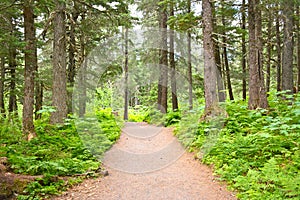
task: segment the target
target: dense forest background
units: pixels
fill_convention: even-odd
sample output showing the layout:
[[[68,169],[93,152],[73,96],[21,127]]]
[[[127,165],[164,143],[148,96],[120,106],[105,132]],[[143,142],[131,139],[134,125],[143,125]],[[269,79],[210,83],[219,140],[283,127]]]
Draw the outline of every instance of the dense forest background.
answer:
[[[242,0],[238,1],[226,0],[215,1],[207,0],[198,1],[162,0],[119,1],[65,0],[36,1],[32,0],[2,0],[0,4],[0,108],[1,137],[0,157],[7,158],[6,165],[14,172],[34,175],[49,174],[67,175],[82,173],[91,168],[98,170],[96,158],[111,146],[119,137],[121,120],[155,122],[167,125],[176,124],[178,137],[193,150],[204,146],[206,156],[202,159],[208,164],[214,164],[222,178],[232,184],[234,188],[241,192],[241,199],[267,197],[296,199],[300,196],[299,175],[300,142],[299,138],[300,106],[298,93],[300,89],[300,2],[296,0]],[[49,186],[44,178],[44,184],[34,185],[24,193],[30,196],[37,195],[38,188]],[[99,151],[88,136],[100,134],[97,141],[103,145]],[[80,136],[86,137],[83,145],[76,131],[83,132],[88,128],[89,132]],[[57,184],[45,194],[54,194],[61,185]],[[141,34],[144,39],[138,48],[134,46]],[[62,157],[55,159],[54,152],[64,152]],[[202,50],[195,51],[196,46],[201,46]],[[149,63],[156,64],[155,71]],[[136,34],[137,28],[144,31]],[[53,153],[45,150],[46,145]],[[210,135],[218,138],[211,140]],[[97,134],[97,128],[103,131]],[[213,142],[210,146],[205,141]]]

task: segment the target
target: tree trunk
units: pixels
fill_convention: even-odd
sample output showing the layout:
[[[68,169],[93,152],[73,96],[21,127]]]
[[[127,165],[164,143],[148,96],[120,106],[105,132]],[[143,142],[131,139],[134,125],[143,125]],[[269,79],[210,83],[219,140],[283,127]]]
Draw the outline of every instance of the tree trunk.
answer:
[[[161,97],[160,104],[158,105],[161,112],[163,113],[167,113],[167,97],[168,77],[168,55],[167,48],[168,50],[167,39],[167,14],[166,9],[162,6],[161,8],[160,15],[161,41],[161,47],[160,58],[159,65],[160,63],[161,85]]]
[[[87,68],[87,64],[88,62],[86,58],[83,62],[83,66],[82,64],[79,74],[79,108],[79,117],[83,118],[86,112],[87,93],[87,82],[86,78]]]
[[[280,27],[280,15],[278,11],[276,18],[276,42],[277,58],[277,91],[281,91],[281,63],[282,65],[281,56],[281,44]]]
[[[297,80],[297,89],[299,93],[300,89],[300,19],[298,19],[297,28],[297,33],[298,31],[297,38],[297,67],[298,71],[297,78],[298,82]],[[297,10],[297,16],[300,16],[300,8],[298,5]]]
[[[26,1],[23,8],[24,22],[24,29],[26,46],[25,49],[25,69],[24,80],[25,78],[24,87],[23,113],[22,121],[23,129],[23,134],[25,134],[29,140],[36,136],[34,128],[34,124],[33,120],[34,118],[33,114],[34,108],[34,82],[35,72],[37,64],[36,61],[37,61],[35,51],[36,53],[36,45],[35,30],[34,19],[33,6],[31,2]]]
[[[217,78],[218,96],[219,102],[225,102],[226,98],[225,88],[224,87],[224,83],[222,75],[222,68],[220,54],[220,48],[218,43],[214,42],[215,57],[217,69]],[[215,40],[217,41],[218,39],[217,35],[216,37],[215,35]]]
[[[128,92],[128,29],[126,26],[125,31],[125,53],[124,68],[125,78],[124,82],[125,86],[124,95],[124,120],[128,120],[128,102],[129,104],[128,94],[129,90]]]
[[[80,72],[78,73],[79,97],[79,117],[83,118],[86,112],[87,94],[87,72],[88,62],[86,54],[86,46],[87,40],[85,36],[84,32],[81,32],[80,41],[80,56],[79,63],[81,67],[79,70]],[[85,13],[82,13],[81,16],[82,20],[85,20]]]
[[[269,11],[268,29],[267,34],[267,71],[266,84],[267,92],[271,91],[270,90],[271,76],[271,66],[272,50],[273,45],[272,44],[272,34],[271,34],[273,30],[272,29],[273,20],[271,11]]]
[[[225,44],[223,48],[224,60],[224,65],[226,70],[226,74],[227,84],[229,95],[230,100],[234,100],[233,92],[231,82],[230,70],[229,65],[227,53],[226,41],[227,43],[226,39],[223,38],[223,40],[224,44]]]
[[[249,1],[249,40],[249,78],[250,76],[249,85],[249,99],[248,103],[249,109],[255,109],[259,107],[262,108],[267,108],[268,106],[266,92],[264,86],[264,81],[262,69],[262,42],[261,17],[260,4],[260,0]]]
[[[204,55],[204,75],[205,97],[205,109],[206,115],[209,115],[218,102],[216,88],[217,77],[216,74],[216,64],[214,52],[214,46],[212,32],[213,34],[213,29],[212,8],[212,4],[210,0],[202,0],[203,16],[203,33]]]
[[[246,45],[246,33],[244,32],[242,34],[242,70],[243,74],[242,83],[242,91],[243,89],[242,96],[243,100],[246,100],[247,96],[247,85],[246,76],[247,72],[246,67],[246,56],[247,52]],[[243,0],[242,3],[242,27],[243,31],[247,31],[246,30],[246,4],[245,0]]]
[[[37,80],[35,85],[35,119],[40,119],[42,115],[38,113],[37,112],[42,109],[43,99],[43,82],[40,80]],[[38,79],[38,74],[37,76],[38,70],[36,70],[36,78]]]
[[[9,59],[8,57],[10,76],[9,97],[9,99],[8,112],[11,114],[15,113],[13,114],[16,116],[18,115],[17,111],[18,111],[17,105],[16,88],[16,71],[17,63],[16,65],[17,50],[15,45],[11,43],[10,42],[9,49]],[[15,37],[15,24],[12,18],[11,20],[11,37]]]
[[[177,88],[176,77],[176,72],[175,57],[174,36],[174,26],[172,26],[171,25],[169,34],[170,42],[170,46],[169,59],[171,71],[171,81],[172,99],[172,110],[174,111],[178,110],[179,106],[178,108]],[[172,1],[170,11],[170,16],[174,16],[174,6]]]
[[[220,49],[219,45],[215,42],[215,48],[214,46],[215,51],[215,55],[217,70],[217,82],[218,92],[218,96],[219,102],[225,102],[226,98],[226,93],[225,91],[223,78],[222,73],[222,68],[220,54]]]
[[[257,2],[257,12],[255,13],[256,17],[256,32],[257,38],[256,43],[257,41],[258,57],[258,61],[259,89],[259,107],[265,109],[269,108],[268,107],[267,93],[266,90],[264,77],[263,62],[263,43],[262,24],[262,15],[261,6],[260,4],[261,0],[256,0]]]
[[[284,29],[283,47],[282,66],[282,90],[287,91],[285,90],[289,90],[289,93],[292,93],[294,88],[293,77],[293,5],[294,7],[293,1],[286,1],[282,4],[283,8]]]
[[[234,100],[233,92],[232,87],[230,73],[229,63],[228,59],[227,48],[227,38],[225,30],[226,24],[225,18],[226,17],[222,16],[222,24],[224,28],[224,30],[222,34],[223,35],[222,39],[223,43],[223,50],[224,64],[226,72],[227,86],[229,94],[229,96],[230,100]],[[222,0],[222,4],[224,4],[223,0]]]
[[[68,86],[67,90],[68,98],[68,113],[72,113],[72,103],[73,89],[75,80],[76,70],[76,62],[75,58],[76,46],[75,29],[77,20],[79,15],[78,11],[78,7],[76,2],[74,0],[74,10],[72,13],[72,19],[70,23],[70,27],[69,40],[70,40],[69,45],[68,55],[69,59],[67,71],[67,76],[68,80],[67,84]]]
[[[214,45],[215,58],[217,69],[217,80],[218,96],[219,102],[225,102],[226,98],[226,95],[224,82],[222,74],[222,66],[221,61],[220,48],[218,34],[215,34],[214,37],[214,41],[213,39]],[[216,33],[217,32],[216,27],[217,27],[216,22],[215,11],[215,7],[216,6],[212,5],[213,19],[213,29]]]
[[[5,60],[4,56],[1,55],[0,66],[0,115],[1,113],[2,117],[5,117],[5,110],[4,93],[4,89],[5,73]]]
[[[65,35],[66,31],[65,20],[65,3],[58,0],[56,0],[56,13],[54,19],[54,31],[53,54],[53,73],[52,104],[57,110],[51,114],[50,121],[52,124],[59,123],[63,123],[65,118],[67,117],[67,99],[66,76],[66,40]]]
[[[188,30],[187,33],[188,47],[187,45],[188,55],[188,78],[189,86],[188,84],[189,92],[189,109],[192,110],[193,108],[193,90],[192,85],[193,87],[192,70],[192,66],[191,51],[191,30]],[[188,0],[187,5],[188,3],[188,13],[191,13],[191,0]]]

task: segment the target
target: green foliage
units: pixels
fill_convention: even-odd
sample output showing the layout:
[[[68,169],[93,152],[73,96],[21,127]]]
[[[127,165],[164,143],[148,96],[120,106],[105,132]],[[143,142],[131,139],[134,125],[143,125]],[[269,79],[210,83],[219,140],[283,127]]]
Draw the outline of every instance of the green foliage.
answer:
[[[142,106],[135,106],[135,108],[130,109],[129,112],[129,121],[134,122],[145,122],[158,125],[170,126],[178,123],[181,119],[181,112],[179,111],[173,111],[169,112],[165,115],[161,113],[161,112],[154,108],[150,108]]]
[[[100,110],[96,112],[96,115],[98,120],[100,124],[100,129],[107,137],[111,142],[115,142],[118,138],[119,139],[121,131],[121,126],[120,122],[118,125],[118,121],[115,118],[112,112],[112,110],[111,108],[107,108],[107,109]]]
[[[193,151],[194,147],[197,147],[202,146],[203,142],[205,138],[205,132],[203,128],[204,124],[203,123],[199,123],[200,114],[202,110],[201,108],[198,110],[193,110],[183,114],[181,119],[179,123],[176,126],[175,131],[175,135],[177,136],[184,146],[190,148],[190,151]]]
[[[95,175],[95,171],[99,168],[100,163],[97,159],[120,137],[120,127],[109,109],[97,111],[97,119],[93,123],[90,119],[83,120],[67,119],[63,125],[48,125],[48,109],[43,109],[43,119],[35,121],[37,137],[29,141],[25,141],[22,137],[20,122],[3,121],[0,127],[0,156],[8,158],[10,170],[16,173],[32,175],[42,175],[43,178],[37,180],[29,184],[23,194],[18,197],[20,199],[34,199],[45,198],[49,195],[56,194],[68,187],[71,184],[78,182],[78,180],[71,178],[74,175],[86,174],[88,171],[91,176]],[[70,177],[64,179],[56,178],[58,177]],[[87,132],[83,132],[86,128]]]
[[[24,192],[28,195],[20,195],[18,196],[18,200],[39,199],[44,198],[42,199],[46,199],[51,198],[51,195],[55,195],[59,194],[59,191],[63,191],[70,187],[74,185],[82,182],[82,178],[78,177],[79,178],[70,178],[67,180],[59,179],[57,176],[47,175],[45,177],[41,178],[37,178],[36,181],[29,183],[27,187]]]
[[[165,121],[164,125],[167,126],[173,125],[178,123],[181,119],[181,115],[180,111],[170,111],[172,112],[168,112],[165,117]]]
[[[214,144],[204,151],[203,151],[210,139],[211,131],[212,127],[210,123],[203,122],[195,124],[191,123],[185,123],[189,120],[182,119],[185,121],[179,123],[177,132],[178,137],[188,144],[194,149],[196,148],[201,149],[202,157],[202,161],[207,164],[212,164],[215,168],[215,172],[219,175],[221,180],[226,180],[229,184],[231,188],[237,190],[239,199],[300,199],[300,176],[299,172],[300,166],[300,126],[299,128],[300,116],[299,112],[300,106],[300,100],[299,95],[292,100],[277,94],[271,94],[269,98],[270,107],[269,111],[260,109],[252,111],[248,110],[245,102],[240,101],[228,103],[226,108],[229,116],[225,122],[225,126],[215,137]],[[184,128],[184,124],[188,126]]]

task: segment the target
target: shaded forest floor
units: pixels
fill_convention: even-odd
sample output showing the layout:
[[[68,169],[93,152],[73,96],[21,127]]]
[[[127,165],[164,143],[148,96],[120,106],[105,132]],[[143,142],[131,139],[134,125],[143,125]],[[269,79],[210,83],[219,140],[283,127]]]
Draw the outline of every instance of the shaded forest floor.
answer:
[[[210,168],[196,160],[193,154],[187,153],[174,136],[171,128],[156,127],[142,123],[126,123],[119,140],[104,156],[103,162],[109,174],[103,178],[92,179],[86,180],[81,184],[74,187],[60,196],[52,199],[58,200],[63,199],[93,199],[118,200],[122,199],[126,200],[163,199],[179,199],[177,200],[188,199],[211,200],[216,199],[220,200],[225,199],[236,199],[234,194],[227,191],[225,185],[215,180]]]

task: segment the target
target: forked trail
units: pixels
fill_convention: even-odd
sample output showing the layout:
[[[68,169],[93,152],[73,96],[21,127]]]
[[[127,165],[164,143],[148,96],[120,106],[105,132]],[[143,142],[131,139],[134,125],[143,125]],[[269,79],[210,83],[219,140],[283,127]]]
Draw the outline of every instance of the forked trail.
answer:
[[[109,175],[103,178],[87,180],[75,187],[56,199],[93,200],[230,200],[236,199],[233,193],[227,191],[225,186],[216,181],[212,174],[211,169],[197,161],[191,153],[187,153],[173,135],[171,129],[158,127],[153,126],[141,123],[127,123],[123,130],[119,141],[106,153],[103,161],[105,166],[109,173]]]

